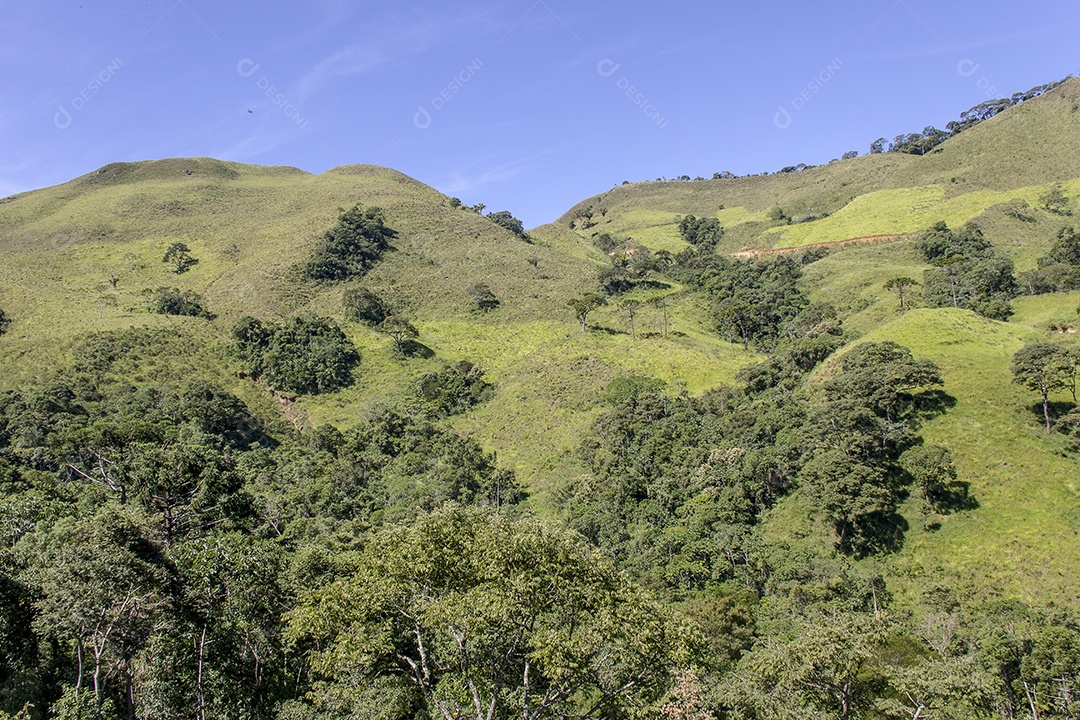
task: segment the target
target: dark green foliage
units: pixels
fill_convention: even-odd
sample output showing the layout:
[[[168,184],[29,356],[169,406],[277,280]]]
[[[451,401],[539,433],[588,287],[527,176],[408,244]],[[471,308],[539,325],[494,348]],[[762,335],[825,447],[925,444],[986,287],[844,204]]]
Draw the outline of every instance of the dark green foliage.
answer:
[[[255,318],[245,317],[238,322],[233,330],[233,336],[237,343],[240,355],[248,364],[252,374],[266,381],[269,386],[282,391],[313,394],[332,391],[352,383],[352,370],[359,361],[359,354],[337,326],[327,319],[294,317],[282,324],[265,324]]]
[[[682,239],[706,253],[713,252],[724,234],[724,229],[720,226],[718,218],[697,218],[692,215],[687,215],[681,219],[678,226]]]
[[[172,263],[175,274],[182,274],[186,272],[193,266],[198,263],[197,259],[191,256],[189,247],[184,242],[174,242],[167,250],[162,260],[163,263]]]
[[[455,363],[448,363],[442,370],[423,375],[416,384],[416,394],[426,410],[437,417],[444,417],[465,412],[473,406],[485,402],[494,395],[494,387],[483,379],[483,370],[478,366],[466,360]]]
[[[936,267],[925,271],[923,298],[929,307],[951,307],[969,309],[992,319],[1005,320],[1013,313],[1009,300],[1020,294],[1011,260],[996,254],[992,245],[984,239],[981,229],[970,222],[959,231],[953,231],[942,221],[920,235],[918,244],[926,260]]]
[[[1080,289],[1080,234],[1073,226],[1064,227],[1058,232],[1057,240],[1047,255],[1038,259],[1038,269],[1023,274],[1023,280],[1030,294],[1037,294],[1056,291],[1068,291]]]
[[[358,288],[346,291],[343,296],[343,306],[345,314],[348,319],[357,321],[372,326],[378,325],[390,314],[388,309],[381,299],[373,292],[365,288]]]
[[[1049,191],[1040,197],[1040,202],[1046,211],[1059,215],[1066,216],[1073,215],[1069,207],[1070,203],[1069,199],[1064,193],[1060,184],[1055,184]]]
[[[928,126],[920,133],[912,133],[896,136],[890,147],[890,152],[897,152],[914,155],[925,155],[934,149],[950,136],[949,132],[940,130],[932,126]]]
[[[159,288],[149,301],[150,310],[157,314],[180,316],[201,317],[213,319],[213,315],[202,306],[202,297],[195,292],[176,288]]]
[[[0,308],[0,335],[3,335],[11,324],[12,322],[11,318]]]
[[[896,511],[902,498],[904,480],[899,463],[900,455],[915,442],[914,431],[921,415],[942,399],[937,389],[943,382],[939,368],[929,360],[915,360],[908,349],[889,341],[881,343],[863,343],[844,355],[840,372],[826,383],[826,401],[814,408],[804,430],[810,446],[816,448],[800,474],[800,482],[834,525],[839,549],[858,554],[894,549],[900,541],[904,527]]]
[[[508,211],[504,210],[488,214],[487,218],[497,225],[507,230],[519,238],[531,243],[531,239],[525,230],[522,221],[516,218]]]
[[[477,309],[483,312],[487,312],[496,308],[500,305],[500,301],[495,295],[487,284],[476,284],[472,289],[472,294],[473,300]]]
[[[381,258],[383,253],[390,249],[390,241],[397,233],[385,225],[382,210],[376,207],[370,207],[365,210],[358,204],[341,214],[335,226],[325,232],[314,248],[311,258],[301,266],[302,273],[312,280],[341,281],[364,276]]]
[[[785,335],[785,331],[809,303],[797,285],[803,271],[797,260],[786,256],[766,259],[748,260],[734,259],[698,252],[688,252],[679,254],[675,277],[703,289],[712,301],[712,312],[718,331],[731,342],[738,338],[746,348],[752,345],[761,349],[772,347]]]

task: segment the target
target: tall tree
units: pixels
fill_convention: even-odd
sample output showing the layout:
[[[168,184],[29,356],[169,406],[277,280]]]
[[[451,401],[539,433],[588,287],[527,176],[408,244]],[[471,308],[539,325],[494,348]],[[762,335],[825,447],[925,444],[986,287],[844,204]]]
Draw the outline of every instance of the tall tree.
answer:
[[[468,717],[478,720],[613,716],[657,702],[670,682],[669,667],[686,659],[687,645],[665,611],[647,599],[577,537],[530,520],[511,520],[496,511],[467,510],[452,505],[405,528],[389,528],[370,538],[351,578],[322,587],[288,616],[290,637],[316,648],[310,655],[312,669],[322,681],[312,695],[316,705],[336,705],[366,716],[374,705],[395,706],[411,714],[425,712],[445,720]]]
[[[1026,345],[1015,354],[1011,368],[1014,382],[1039,393],[1044,414],[1047,435],[1052,432],[1052,419],[1050,411],[1049,395],[1054,391],[1067,389],[1074,382],[1076,365],[1074,359],[1066,348],[1052,343],[1040,342]]]

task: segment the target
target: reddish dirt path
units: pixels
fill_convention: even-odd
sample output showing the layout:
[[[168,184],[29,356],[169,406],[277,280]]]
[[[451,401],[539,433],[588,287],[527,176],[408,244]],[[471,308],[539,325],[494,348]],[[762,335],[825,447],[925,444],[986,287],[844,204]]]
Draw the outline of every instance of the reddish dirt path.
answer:
[[[915,238],[918,233],[908,233],[906,234],[890,234],[866,236],[844,240],[809,244],[797,247],[787,248],[775,248],[771,249],[753,248],[732,253],[730,257],[741,258],[758,258],[764,256],[781,255],[821,248],[832,248],[846,246],[875,244]]]

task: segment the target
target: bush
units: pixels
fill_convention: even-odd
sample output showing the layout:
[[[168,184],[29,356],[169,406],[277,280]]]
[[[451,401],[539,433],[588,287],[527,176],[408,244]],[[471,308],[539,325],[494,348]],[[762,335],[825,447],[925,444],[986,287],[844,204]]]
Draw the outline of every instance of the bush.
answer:
[[[261,377],[273,388],[284,391],[311,394],[329,392],[352,383],[351,371],[359,360],[359,354],[339,328],[328,319],[294,317],[281,325],[271,324],[264,325],[255,318],[245,317],[234,326],[233,335],[238,344],[240,354],[248,363],[253,374]]]
[[[343,297],[343,303],[345,314],[348,319],[357,321],[371,326],[378,325],[390,314],[387,308],[380,298],[371,291],[364,288],[347,290]]]
[[[478,366],[466,360],[444,366],[442,370],[422,376],[416,386],[416,394],[430,412],[439,417],[444,417],[459,414],[490,399],[494,393],[494,387],[483,379],[483,370]]]
[[[0,311],[0,336],[6,332],[12,321],[4,312],[1,308]]]
[[[310,279],[329,281],[341,281],[363,276],[371,267],[381,259],[382,253],[390,248],[389,240],[396,237],[396,232],[385,226],[382,211],[374,206],[363,211],[358,203],[340,216],[336,225],[325,233],[316,246],[311,257],[301,268],[303,274]]]
[[[149,306],[152,313],[177,316],[202,317],[210,319],[215,317],[202,306],[202,297],[195,292],[176,288],[159,288],[150,299]]]

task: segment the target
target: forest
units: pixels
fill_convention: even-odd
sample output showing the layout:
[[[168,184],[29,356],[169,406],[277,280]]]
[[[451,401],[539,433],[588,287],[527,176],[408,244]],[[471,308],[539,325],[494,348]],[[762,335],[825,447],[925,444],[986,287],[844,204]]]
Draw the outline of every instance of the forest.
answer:
[[[878,561],[901,548],[910,528],[899,507],[914,502],[924,529],[980,506],[948,449],[923,439],[921,427],[956,404],[938,366],[894,341],[856,342],[833,305],[808,300],[802,275],[825,254],[811,251],[772,258],[732,259],[713,252],[725,232],[715,220],[686,216],[679,224],[686,251],[613,253],[592,291],[567,303],[585,333],[590,313],[637,290],[681,284],[708,306],[714,333],[763,355],[728,385],[693,396],[645,374],[616,376],[603,391],[603,407],[576,450],[590,475],[560,480],[551,512],[537,514],[515,474],[444,420],[483,405],[499,392],[476,363],[451,361],[417,379],[410,391],[349,426],[321,425],[305,430],[253,412],[243,400],[212,382],[184,380],[185,349],[162,328],[91,333],[45,382],[0,394],[0,718],[36,718],[385,718],[674,718],[1073,718],[1080,713],[1080,618],[1068,610],[965,592],[948,577],[926,578],[916,603],[895,604]],[[1077,233],[1069,227],[1023,285],[973,224],[955,232],[941,222],[922,234],[916,244],[930,266],[922,280],[894,278],[890,289],[924,287],[923,301],[1005,320],[1024,285],[1047,292],[1075,285]],[[355,381],[361,356],[332,318],[300,315],[279,323],[246,316],[217,351],[277,396],[329,394]],[[343,211],[296,272],[315,282],[338,284],[371,271],[396,235],[376,208]],[[1014,357],[1013,377],[1039,400],[1048,432],[1080,438],[1074,394],[1080,352],[1045,342],[1026,346]],[[402,362],[417,352],[416,328],[373,291],[352,289],[342,294],[345,318],[393,336]],[[792,496],[822,522],[828,544],[798,543],[764,532],[761,517]],[[166,288],[151,297],[150,312],[212,319],[201,297]],[[153,357],[173,381],[141,382],[124,362]],[[476,288],[477,313],[499,306],[487,285]],[[1050,393],[1071,390],[1073,403],[1050,403]],[[606,251],[626,245],[608,236],[596,240]]]

